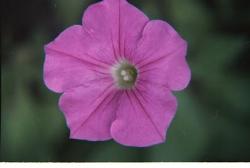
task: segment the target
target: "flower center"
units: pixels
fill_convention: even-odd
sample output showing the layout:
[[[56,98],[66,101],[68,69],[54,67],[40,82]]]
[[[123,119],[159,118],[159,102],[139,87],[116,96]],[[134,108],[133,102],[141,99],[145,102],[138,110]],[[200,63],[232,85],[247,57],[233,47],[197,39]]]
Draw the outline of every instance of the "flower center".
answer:
[[[116,83],[119,88],[124,89],[132,88],[134,85],[136,81],[138,73],[137,74],[137,70],[134,65],[131,64],[126,61],[122,61],[112,67],[112,74],[114,79]]]

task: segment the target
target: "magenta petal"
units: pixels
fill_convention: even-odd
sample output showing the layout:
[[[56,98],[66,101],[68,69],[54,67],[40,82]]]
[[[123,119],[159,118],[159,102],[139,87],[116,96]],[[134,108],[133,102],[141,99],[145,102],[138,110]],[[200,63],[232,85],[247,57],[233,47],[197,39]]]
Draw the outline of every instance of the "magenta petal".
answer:
[[[95,36],[98,41],[103,41],[108,44],[113,48],[113,53],[115,58],[118,59],[118,57],[129,57],[130,53],[134,50],[139,39],[144,26],[145,26],[149,19],[140,11],[125,0],[105,0],[101,2],[92,5],[88,8],[84,14],[83,19],[83,26],[86,31],[91,35]]]
[[[110,133],[110,129],[111,123],[114,119],[115,115],[115,111],[117,106],[117,100],[119,96],[119,92],[117,92],[112,88],[112,84],[108,83],[104,83],[101,85],[92,85],[84,87],[85,86],[75,88],[65,92],[61,97],[59,103],[60,108],[64,113],[68,126],[70,130],[70,138],[74,139],[91,140],[95,141],[100,140],[107,140],[111,138]]]
[[[137,89],[133,91],[126,91],[123,95],[120,100],[120,105],[117,110],[116,119],[113,123],[111,129],[111,134],[114,139],[118,142],[125,145],[132,146],[137,146],[139,147],[148,146],[159,143],[164,142],[166,134],[167,129],[176,112],[177,103],[175,98],[168,89],[159,87],[151,87],[147,85],[143,84]]]
[[[83,31],[82,26],[75,25],[67,29],[63,32],[52,42],[48,44],[45,48],[46,56],[44,66],[44,80],[46,85],[52,90],[56,92],[62,92],[69,88],[75,87],[80,85],[85,84],[96,79],[100,79],[108,76],[104,72],[109,72],[108,66],[99,61],[95,60],[89,56],[84,53],[85,51],[86,45],[84,46],[82,42]]]
[[[141,39],[138,44],[138,47],[133,57],[137,60],[137,65],[140,70],[140,75],[141,79],[164,85],[168,87],[172,90],[180,90],[185,88],[189,82],[191,77],[190,70],[186,62],[186,54],[187,44],[170,25],[165,22],[156,20],[158,21],[151,21],[147,24],[145,28]]]

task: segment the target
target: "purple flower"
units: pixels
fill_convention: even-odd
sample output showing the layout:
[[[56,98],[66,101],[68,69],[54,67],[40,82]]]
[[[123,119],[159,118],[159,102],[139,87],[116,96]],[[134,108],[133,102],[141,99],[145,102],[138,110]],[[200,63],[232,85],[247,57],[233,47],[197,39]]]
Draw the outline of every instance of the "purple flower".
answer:
[[[172,95],[171,91],[183,90],[189,83],[191,74],[185,58],[187,46],[187,44],[170,25],[163,21],[157,20],[150,21],[144,14],[125,0],[105,0],[90,6],[84,14],[82,25],[75,25],[68,28],[63,32],[52,42],[45,46],[46,57],[44,67],[44,79],[48,88],[55,92],[63,93],[59,101],[59,105],[65,116],[70,132],[70,138],[83,140],[100,141],[112,139],[124,145],[142,147],[164,142],[166,135],[166,131],[170,124],[175,114],[177,106],[176,98]]]

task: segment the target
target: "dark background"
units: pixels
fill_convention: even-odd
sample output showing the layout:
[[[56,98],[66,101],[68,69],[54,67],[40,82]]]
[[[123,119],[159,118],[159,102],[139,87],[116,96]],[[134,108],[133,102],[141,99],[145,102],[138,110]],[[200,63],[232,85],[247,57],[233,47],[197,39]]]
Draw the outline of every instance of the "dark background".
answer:
[[[92,0],[5,0],[1,2],[1,118],[1,161],[250,161],[250,49],[250,40],[249,35],[250,25],[250,1],[234,0],[134,0],[129,1],[142,10],[152,19],[162,19],[169,22],[189,42],[188,61],[192,70],[192,81],[186,90],[176,93],[179,105],[177,114],[169,129],[167,142],[148,148],[139,148],[125,147],[113,141],[99,142],[92,142],[72,140],[68,138],[69,133],[63,115],[59,110],[57,103],[59,95],[48,90],[43,83],[42,75],[44,56],[43,46],[54,39],[58,34],[71,25],[81,23],[82,14],[89,4],[96,2]]]

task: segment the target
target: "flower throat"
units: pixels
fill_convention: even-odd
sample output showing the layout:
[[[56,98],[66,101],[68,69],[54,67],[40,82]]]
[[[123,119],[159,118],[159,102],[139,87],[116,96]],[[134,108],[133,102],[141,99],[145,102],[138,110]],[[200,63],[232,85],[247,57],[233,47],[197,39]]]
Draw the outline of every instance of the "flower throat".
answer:
[[[134,65],[131,64],[126,61],[121,61],[112,68],[112,71],[113,77],[118,87],[122,89],[127,89],[132,88],[135,84],[138,74],[137,70]]]

